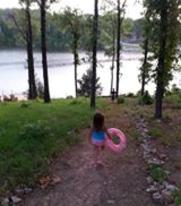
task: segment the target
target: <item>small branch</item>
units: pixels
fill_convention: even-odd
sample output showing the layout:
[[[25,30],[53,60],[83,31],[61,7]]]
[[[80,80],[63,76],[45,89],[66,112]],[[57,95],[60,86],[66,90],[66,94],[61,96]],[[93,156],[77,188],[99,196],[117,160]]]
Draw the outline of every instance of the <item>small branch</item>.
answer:
[[[125,6],[126,6],[127,0],[124,0],[123,4],[122,5],[121,10],[124,10]]]
[[[38,5],[41,6],[41,0],[35,0]]]

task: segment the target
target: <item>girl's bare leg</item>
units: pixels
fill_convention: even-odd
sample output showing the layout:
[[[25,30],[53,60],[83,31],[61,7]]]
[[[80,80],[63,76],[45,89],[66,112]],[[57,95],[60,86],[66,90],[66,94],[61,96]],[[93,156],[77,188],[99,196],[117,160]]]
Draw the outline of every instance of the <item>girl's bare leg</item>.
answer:
[[[95,161],[96,159],[96,164],[98,164],[104,166],[103,158],[104,146],[100,146],[98,147],[97,148],[96,154],[96,158]]]
[[[96,165],[100,158],[100,147],[96,146],[95,145],[95,149],[93,150],[95,150],[94,155],[95,155],[94,159],[95,161],[95,163]]]

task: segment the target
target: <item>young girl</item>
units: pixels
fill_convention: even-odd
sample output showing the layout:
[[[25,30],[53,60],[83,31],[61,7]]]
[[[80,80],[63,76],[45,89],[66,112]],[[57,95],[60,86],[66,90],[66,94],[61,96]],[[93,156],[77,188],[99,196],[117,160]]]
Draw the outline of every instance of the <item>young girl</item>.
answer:
[[[105,119],[103,114],[99,112],[96,112],[93,118],[93,125],[91,129],[90,128],[89,138],[89,142],[94,145],[95,151],[95,163],[104,165],[103,164],[100,160],[100,152],[104,150],[106,137],[110,138],[111,140],[111,136],[108,132],[104,124],[105,123]]]

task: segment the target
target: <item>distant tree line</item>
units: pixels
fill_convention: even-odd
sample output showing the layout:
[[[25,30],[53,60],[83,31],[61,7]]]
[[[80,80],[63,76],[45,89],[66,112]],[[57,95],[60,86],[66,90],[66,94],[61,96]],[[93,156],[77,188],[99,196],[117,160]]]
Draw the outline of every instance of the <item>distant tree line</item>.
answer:
[[[56,13],[50,14],[52,13],[47,12],[47,47],[50,52],[51,50],[58,51],[71,51],[70,45],[74,38],[71,31],[68,20],[64,21],[69,14],[68,12]],[[24,48],[24,41],[16,26],[10,17],[13,14],[17,20],[18,19],[19,24],[23,24],[23,18],[22,20],[23,13],[22,9],[0,9],[0,49],[11,48]],[[133,21],[135,20],[128,18],[123,20],[123,33],[122,40],[129,41],[135,43],[139,43],[142,37],[142,28],[140,22],[142,22],[142,19]],[[80,43],[79,49],[86,50],[90,40],[91,25],[93,17],[93,15],[82,14],[79,10],[80,14],[78,14],[79,20],[81,23],[82,28],[81,32]],[[38,50],[41,48],[40,24],[39,22],[40,10],[31,10],[32,26],[34,40],[33,47]],[[101,35],[98,42],[98,49],[103,50],[105,46],[105,42],[103,29],[101,26],[100,35]],[[100,15],[100,22],[106,21],[107,15]],[[106,30],[106,24],[105,27]]]

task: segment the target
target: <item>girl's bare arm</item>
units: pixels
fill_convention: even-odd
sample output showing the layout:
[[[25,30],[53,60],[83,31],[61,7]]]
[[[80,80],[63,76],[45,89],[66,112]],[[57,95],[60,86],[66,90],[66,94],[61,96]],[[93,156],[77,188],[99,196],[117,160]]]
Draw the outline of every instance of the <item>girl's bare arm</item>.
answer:
[[[105,132],[108,138],[111,139],[112,139],[112,137],[110,133],[109,133],[107,128],[105,128]]]

